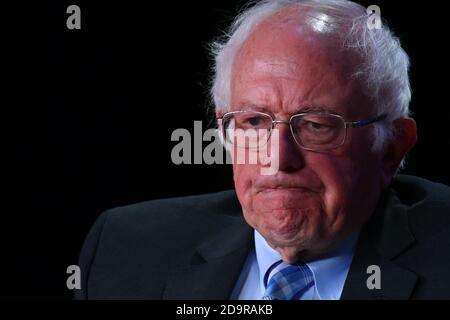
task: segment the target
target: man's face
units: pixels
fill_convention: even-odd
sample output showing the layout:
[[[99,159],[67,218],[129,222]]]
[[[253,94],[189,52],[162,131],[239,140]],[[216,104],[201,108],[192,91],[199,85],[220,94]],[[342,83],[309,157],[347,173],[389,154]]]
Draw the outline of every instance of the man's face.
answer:
[[[382,188],[380,174],[381,156],[370,151],[372,144],[371,126],[349,129],[344,146],[325,152],[306,151],[298,146],[292,136],[288,124],[278,124],[279,136],[279,171],[274,175],[261,175],[261,164],[233,164],[235,187],[246,221],[263,235],[270,245],[282,254],[284,261],[293,262],[300,258],[306,259],[321,255],[332,249],[334,245],[360,227],[368,218],[375,208]],[[262,24],[255,30],[239,52],[233,65],[231,111],[252,110],[264,112],[279,120],[289,120],[291,115],[313,109],[318,109],[341,115],[347,121],[355,121],[375,116],[367,99],[356,81],[351,81],[350,76],[357,59],[339,51],[337,42],[328,36],[316,35],[312,32],[301,30],[292,23],[273,24],[269,21]]]

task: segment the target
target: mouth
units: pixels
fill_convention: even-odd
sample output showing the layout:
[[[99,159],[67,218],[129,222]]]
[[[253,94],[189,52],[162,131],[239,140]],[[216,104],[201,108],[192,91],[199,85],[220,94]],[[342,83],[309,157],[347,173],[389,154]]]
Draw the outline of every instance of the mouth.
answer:
[[[314,192],[314,191],[308,188],[304,187],[281,186],[275,186],[273,187],[265,187],[258,190],[257,189],[257,193],[264,194],[276,192],[282,192],[301,193],[309,193]]]

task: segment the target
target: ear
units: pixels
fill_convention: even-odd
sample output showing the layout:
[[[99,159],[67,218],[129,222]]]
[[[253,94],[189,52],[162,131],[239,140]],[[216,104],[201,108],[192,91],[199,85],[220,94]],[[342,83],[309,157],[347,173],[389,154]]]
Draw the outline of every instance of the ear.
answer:
[[[396,174],[401,162],[409,151],[413,148],[417,141],[417,129],[416,122],[411,118],[406,118],[404,119],[399,119],[394,121],[393,126],[393,135],[392,139],[386,147],[384,153],[382,163],[383,184],[386,188],[390,184],[392,177]]]

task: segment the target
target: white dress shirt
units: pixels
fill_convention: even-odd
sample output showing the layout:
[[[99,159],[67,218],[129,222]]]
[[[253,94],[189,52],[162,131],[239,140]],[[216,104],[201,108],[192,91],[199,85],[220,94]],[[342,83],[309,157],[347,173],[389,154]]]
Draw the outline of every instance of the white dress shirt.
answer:
[[[299,300],[339,300],[341,296],[346,278],[353,258],[354,249],[358,239],[359,232],[355,232],[350,236],[333,252],[325,257],[317,260],[306,262],[313,274],[314,278],[314,285],[301,296]],[[254,233],[255,249],[249,255],[234,289],[230,299],[235,300],[260,300],[263,296],[265,291],[264,276],[268,269],[276,262],[281,260],[281,256],[277,251],[270,247],[266,241],[256,229]]]

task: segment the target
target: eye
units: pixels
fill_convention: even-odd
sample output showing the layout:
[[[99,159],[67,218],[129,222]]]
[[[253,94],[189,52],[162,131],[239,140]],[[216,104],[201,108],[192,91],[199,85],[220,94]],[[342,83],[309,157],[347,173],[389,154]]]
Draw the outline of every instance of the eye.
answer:
[[[242,115],[236,117],[236,125],[238,128],[249,129],[257,129],[261,128],[267,129],[265,128],[270,127],[270,123],[271,123],[270,119],[259,115]]]
[[[308,129],[316,130],[317,131],[327,129],[331,127],[325,124],[311,121],[307,121],[306,126],[307,124]]]
[[[265,119],[261,118],[263,117],[258,117],[257,116],[253,117],[250,117],[246,119],[247,124],[251,125],[252,126],[259,126],[265,123]]]

